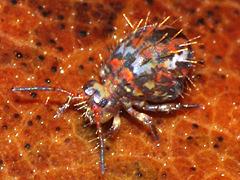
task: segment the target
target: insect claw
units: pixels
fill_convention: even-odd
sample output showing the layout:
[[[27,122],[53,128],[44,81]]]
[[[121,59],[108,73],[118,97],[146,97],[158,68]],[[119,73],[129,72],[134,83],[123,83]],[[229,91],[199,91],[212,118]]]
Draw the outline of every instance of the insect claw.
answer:
[[[181,107],[186,108],[199,108],[201,106],[198,104],[181,104]]]

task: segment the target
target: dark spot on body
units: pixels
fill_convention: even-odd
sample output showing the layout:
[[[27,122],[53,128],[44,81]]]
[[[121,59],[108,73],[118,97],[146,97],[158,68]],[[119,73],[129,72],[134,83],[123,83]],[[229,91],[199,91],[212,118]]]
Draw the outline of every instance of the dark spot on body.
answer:
[[[82,3],[82,6],[83,10],[87,11],[90,10],[91,7],[90,4],[87,3],[87,2],[83,2],[85,3]]]
[[[111,7],[116,11],[117,11],[117,12],[122,10],[123,8],[123,3],[122,5],[121,1],[112,1],[110,4]]]
[[[57,72],[57,66],[52,66],[51,69],[52,72],[55,73]]]
[[[28,143],[26,143],[24,147],[24,148],[29,149],[31,148],[31,145]]]
[[[192,126],[193,129],[195,129],[199,128],[199,125],[195,123],[193,123]]]
[[[104,34],[110,34],[114,32],[114,28],[113,25],[108,25],[106,26],[105,26],[103,30],[104,32]]]
[[[32,98],[36,98],[37,97],[37,93],[35,92],[31,92],[30,94]]]

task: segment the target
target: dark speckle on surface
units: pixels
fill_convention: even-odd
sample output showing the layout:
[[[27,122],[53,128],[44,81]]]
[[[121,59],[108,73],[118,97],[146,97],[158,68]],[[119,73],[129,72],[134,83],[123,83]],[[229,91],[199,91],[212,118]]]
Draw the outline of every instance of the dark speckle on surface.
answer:
[[[199,25],[205,25],[205,21],[204,18],[199,18],[198,20],[197,18],[196,24]]]
[[[53,45],[57,44],[55,43],[57,42],[53,39],[49,39],[49,43]]]
[[[223,142],[224,138],[222,136],[218,136],[217,139],[219,142]]]
[[[18,0],[10,0],[11,3],[15,5],[18,3]]]
[[[190,141],[194,139],[193,138],[192,136],[188,136],[187,139],[188,140]]]
[[[193,123],[192,126],[193,129],[195,129],[199,128],[199,125],[195,123]]]
[[[138,172],[137,170],[135,174],[136,176],[137,177],[143,177],[143,175],[141,171],[139,169]]]
[[[196,171],[196,167],[191,167],[190,170],[192,171]]]
[[[18,113],[14,113],[13,117],[16,119],[19,119],[20,118],[20,114]]]
[[[46,58],[45,57],[44,55],[40,55],[36,58],[40,61],[42,61]]]
[[[65,49],[61,46],[59,46],[55,48],[60,52],[63,52],[64,50]]]
[[[57,66],[52,66],[51,69],[52,73],[56,73],[57,71]]]
[[[23,54],[19,51],[17,51],[15,52],[15,56],[18,60],[19,59],[23,58]]]
[[[86,37],[88,33],[86,32],[88,31],[80,30],[79,31],[79,36],[82,37]]]
[[[79,70],[83,70],[84,68],[84,66],[83,65],[79,65]]]
[[[3,126],[2,124],[2,129],[5,130],[9,129],[8,128],[8,127],[5,123]]]
[[[36,98],[37,97],[37,93],[35,92],[31,92],[30,94],[32,98]]]
[[[36,44],[36,46],[40,47],[42,44],[40,41],[38,41],[34,44]]]
[[[48,77],[46,80],[45,78],[45,83],[50,84],[51,82],[51,81]]]
[[[215,144],[212,146],[216,149],[219,148],[219,144]]]
[[[27,123],[28,126],[32,126],[33,124],[33,123],[30,119]]]
[[[155,0],[146,0],[146,1],[149,5],[153,5],[154,1]]]
[[[27,149],[30,149],[31,147],[32,146],[28,143],[26,143],[24,147]]]
[[[43,118],[39,115],[37,115],[36,118],[37,121],[39,121]]]
[[[60,20],[64,20],[64,15],[61,15],[61,14],[57,16],[57,19]]]
[[[61,129],[58,125],[55,129],[58,133]]]

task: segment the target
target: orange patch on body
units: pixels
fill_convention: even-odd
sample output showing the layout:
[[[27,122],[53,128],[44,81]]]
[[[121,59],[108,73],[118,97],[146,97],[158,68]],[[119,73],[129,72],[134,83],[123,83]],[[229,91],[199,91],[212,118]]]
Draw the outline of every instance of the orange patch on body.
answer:
[[[143,39],[141,38],[134,38],[132,41],[131,45],[135,48],[137,48],[137,46],[141,45],[143,43]]]
[[[160,71],[157,73],[156,80],[158,82],[160,82],[163,77],[165,77],[171,79],[171,77],[172,79],[171,74],[165,73],[167,72]]]
[[[111,64],[113,72],[114,71],[115,71],[120,68],[123,64],[124,63],[120,60],[116,58],[112,60],[111,60],[110,64]]]
[[[134,77],[132,73],[129,69],[125,68],[123,68],[119,74],[120,76],[121,77],[126,80],[126,81],[130,83],[133,79]]]
[[[143,54],[146,59],[150,59],[153,58],[152,53],[152,51],[148,49],[147,49],[143,51]]]

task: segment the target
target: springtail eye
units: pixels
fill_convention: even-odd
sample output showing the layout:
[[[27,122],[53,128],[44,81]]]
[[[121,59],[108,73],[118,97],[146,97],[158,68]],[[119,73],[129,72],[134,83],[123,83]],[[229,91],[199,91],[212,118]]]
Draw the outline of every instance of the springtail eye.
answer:
[[[84,91],[87,95],[92,96],[96,91],[93,87],[89,87],[84,90]]]
[[[91,81],[88,81],[84,87],[83,86],[84,91],[87,95],[92,96],[96,91],[96,90],[93,86],[93,84],[97,81],[93,80],[89,80]]]
[[[103,99],[99,102],[99,106],[104,107],[108,104],[108,100],[107,99]]]

